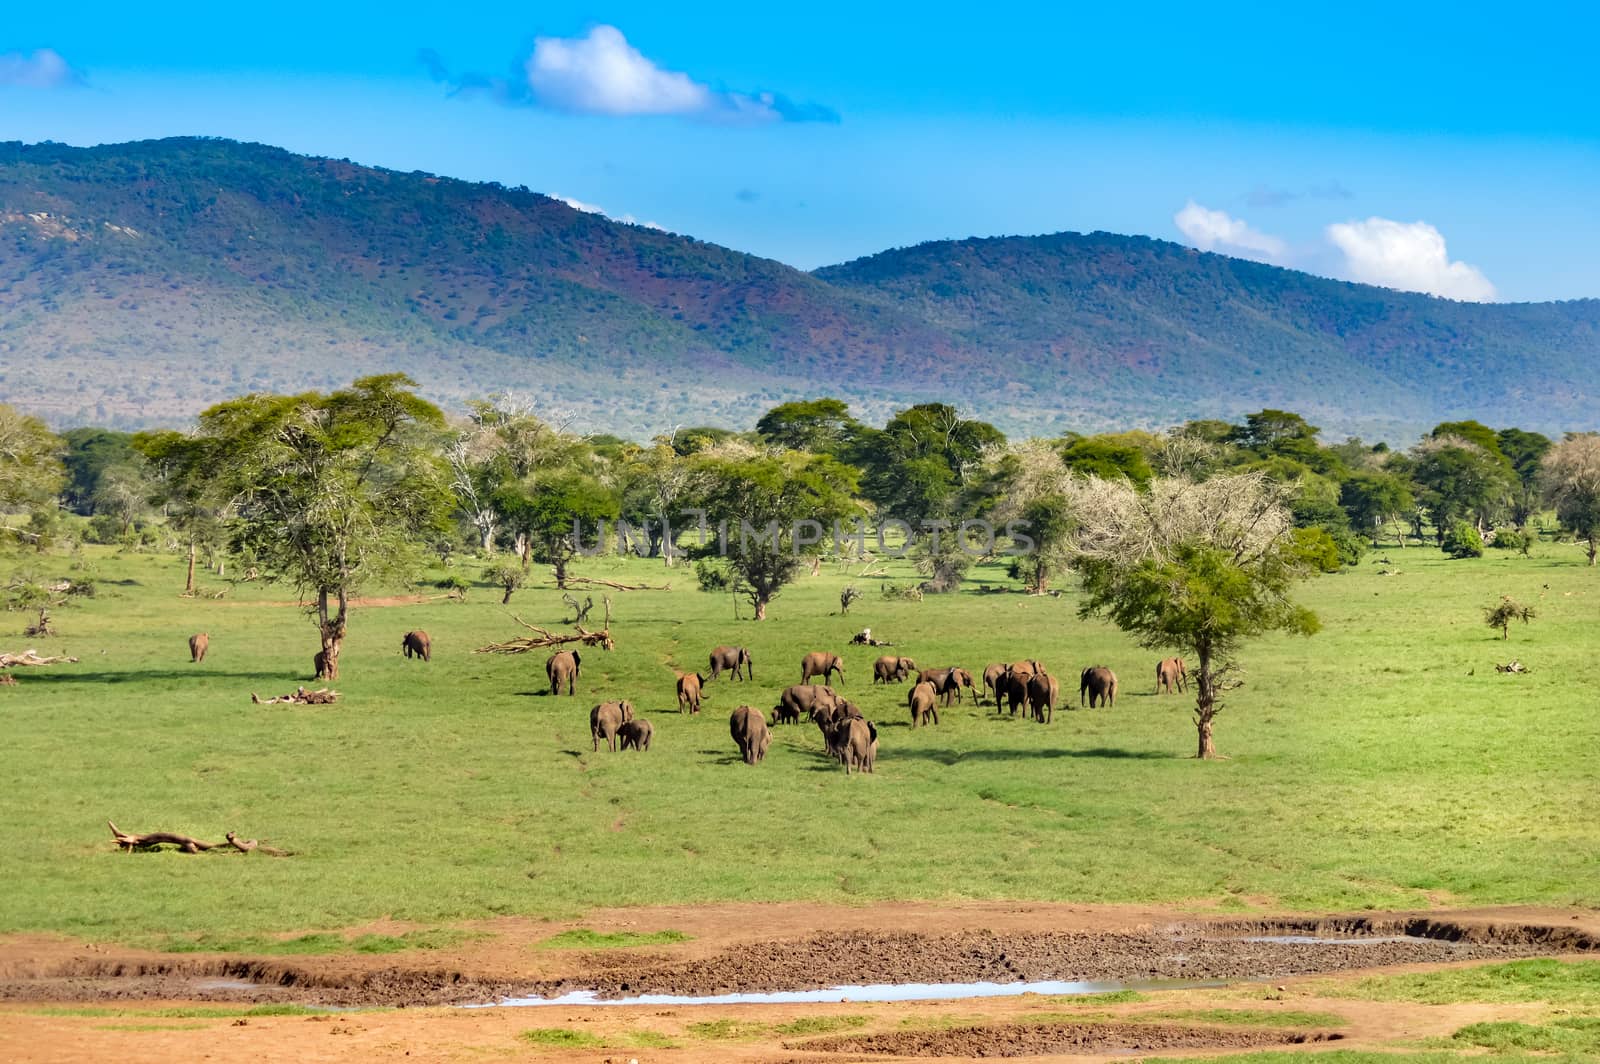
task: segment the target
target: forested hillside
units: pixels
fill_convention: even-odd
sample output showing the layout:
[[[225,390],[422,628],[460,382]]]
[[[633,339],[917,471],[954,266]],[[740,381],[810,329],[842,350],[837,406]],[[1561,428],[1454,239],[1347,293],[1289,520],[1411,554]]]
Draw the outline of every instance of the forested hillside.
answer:
[[[332,388],[364,373],[403,369],[446,404],[510,388],[539,395],[545,408],[571,410],[597,430],[642,437],[682,422],[746,427],[775,402],[809,395],[838,394],[871,418],[920,401],[949,401],[1014,433],[1161,424],[1275,405],[1304,410],[1330,430],[1405,437],[1445,417],[1476,416],[1555,430],[1594,424],[1600,403],[1587,389],[1586,367],[1600,357],[1600,302],[1492,307],[1457,303],[1320,279],[1140,238],[1077,234],[926,244],[811,273],[659,230],[619,223],[524,189],[382,170],[223,140],[177,139],[81,149],[57,145],[0,144],[0,395],[59,424],[179,424],[206,405],[246,389]]]

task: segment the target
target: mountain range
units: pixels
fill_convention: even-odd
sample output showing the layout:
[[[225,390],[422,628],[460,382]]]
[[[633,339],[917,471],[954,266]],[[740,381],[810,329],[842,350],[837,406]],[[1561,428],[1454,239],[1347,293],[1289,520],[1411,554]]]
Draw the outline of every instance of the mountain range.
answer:
[[[825,394],[847,399],[867,421],[916,402],[944,401],[1015,434],[1166,426],[1191,417],[1231,417],[1267,406],[1298,410],[1333,434],[1406,440],[1440,421],[1467,418],[1552,432],[1600,424],[1600,398],[1590,384],[1600,357],[1600,300],[1534,304],[1472,304],[1336,281],[1147,238],[1098,233],[935,241],[809,272],[658,229],[623,224],[525,189],[385,170],[223,139],[183,138],[94,147],[0,143],[0,397],[59,425],[181,425],[208,404],[249,390],[330,389],[366,373],[404,370],[445,406],[510,389],[598,431],[639,438],[690,423],[745,428],[776,402]]]

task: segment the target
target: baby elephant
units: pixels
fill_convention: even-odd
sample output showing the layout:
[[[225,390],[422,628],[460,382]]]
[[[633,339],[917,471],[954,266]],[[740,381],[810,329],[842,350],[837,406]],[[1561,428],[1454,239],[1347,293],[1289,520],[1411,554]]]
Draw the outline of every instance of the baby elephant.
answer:
[[[746,764],[753,765],[763,760],[770,743],[770,734],[765,719],[760,710],[749,706],[741,706],[730,716],[730,734],[738,747],[742,758]]]
[[[192,663],[202,663],[209,645],[209,633],[198,633],[190,637],[189,642]]]
[[[687,705],[690,714],[698,714],[701,707],[701,688],[705,681],[702,675],[696,673],[680,674],[677,681],[677,694],[680,714]]]
[[[647,719],[638,718],[623,723],[618,730],[621,750],[633,749],[641,752],[649,750],[653,734],[653,727]]]
[[[404,656],[408,658],[416,657],[426,662],[431,661],[431,639],[425,631],[420,629],[408,632],[403,636],[402,649]]]
[[[600,739],[604,737],[608,744],[608,749],[617,752],[617,737],[622,727],[628,722],[634,720],[631,701],[600,703],[591,710],[591,730],[593,741],[593,749],[597,752]]]

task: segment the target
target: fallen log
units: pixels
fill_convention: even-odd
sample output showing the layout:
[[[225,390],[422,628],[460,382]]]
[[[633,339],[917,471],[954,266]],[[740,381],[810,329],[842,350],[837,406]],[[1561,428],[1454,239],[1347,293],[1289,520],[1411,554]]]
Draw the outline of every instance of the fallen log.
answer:
[[[336,703],[339,692],[325,687],[309,692],[302,684],[295,692],[263,700],[252,691],[251,696],[252,703],[260,705],[283,704],[322,705]]]
[[[578,584],[594,584],[620,591],[656,590],[671,591],[671,584],[655,585],[642,584],[636,585],[627,585],[599,578],[583,577],[568,577],[566,581],[567,585]]]
[[[41,657],[31,648],[21,654],[5,653],[0,653],[0,668],[9,668],[21,666],[44,666],[62,663],[76,663],[80,659],[70,656]]]
[[[291,856],[290,852],[261,844],[258,840],[241,840],[233,830],[226,833],[226,844],[208,843],[190,836],[171,832],[130,833],[122,831],[112,822],[107,820],[116,847],[129,853],[139,850],[152,851],[163,845],[172,845],[186,853],[220,852],[225,853],[245,853],[258,852],[277,857]]]

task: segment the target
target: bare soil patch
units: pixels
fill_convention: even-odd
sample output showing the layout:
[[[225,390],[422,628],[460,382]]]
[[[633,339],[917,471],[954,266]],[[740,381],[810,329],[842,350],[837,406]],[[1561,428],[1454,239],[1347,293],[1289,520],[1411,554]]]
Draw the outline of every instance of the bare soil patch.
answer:
[[[785,1048],[841,1053],[848,1052],[914,1057],[1002,1058],[1022,1056],[1200,1049],[1245,1049],[1337,1040],[1343,1036],[1335,1033],[1264,1029],[1246,1029],[1149,1023],[1099,1022],[1091,1023],[1010,1023],[840,1036],[785,1043]]]

